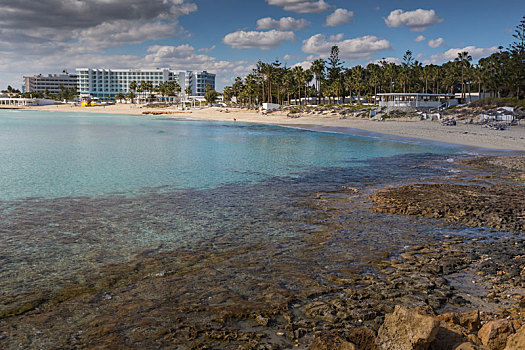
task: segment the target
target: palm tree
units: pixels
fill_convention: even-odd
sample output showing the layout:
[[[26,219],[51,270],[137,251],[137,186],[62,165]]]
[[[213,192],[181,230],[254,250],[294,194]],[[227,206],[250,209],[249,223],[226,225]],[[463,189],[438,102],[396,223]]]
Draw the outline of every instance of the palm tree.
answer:
[[[361,103],[361,91],[364,85],[364,78],[365,72],[363,67],[359,65],[355,66],[351,69],[351,76],[352,84],[353,88],[357,91],[358,95],[358,103]]]
[[[130,99],[132,104],[134,104],[135,93],[132,91],[130,91],[127,96],[128,99]]]
[[[118,93],[115,97],[119,102],[123,102],[122,101],[125,97],[123,93]]]
[[[301,86],[303,86],[305,79],[305,74],[303,68],[300,66],[296,66],[292,68],[292,73],[295,80],[296,81],[299,92],[298,96],[299,100],[299,104],[302,104],[301,95]],[[297,98],[296,100],[296,105],[297,103]]]
[[[305,104],[307,104],[310,98],[310,94],[309,89],[311,83],[314,78],[314,74],[311,69],[307,69],[304,73],[305,89],[305,95],[307,103]]]
[[[132,91],[133,93],[133,97],[131,99],[133,104],[134,102],[134,98],[138,88],[138,85],[136,81],[131,81],[129,85],[130,94]]]
[[[463,52],[458,53],[458,57],[456,57],[454,61],[458,64],[461,69],[461,94],[463,101],[465,98],[465,75],[466,71],[470,68],[470,61],[472,61],[472,57],[468,54],[469,53],[465,51]]]
[[[325,68],[325,61],[322,59],[317,59],[312,62],[312,65],[310,69],[315,75],[316,82],[317,86],[318,96],[318,104],[320,104],[321,98],[321,82],[324,78]]]
[[[353,100],[352,96],[353,88],[352,73],[352,69],[350,68],[348,68],[344,70],[343,75],[343,79],[344,79],[343,83],[345,88],[348,89],[349,93],[350,103],[353,104]]]
[[[394,82],[398,74],[398,67],[396,64],[391,62],[392,63],[387,63],[383,65],[385,68],[385,76],[389,78],[390,82],[389,87],[389,92],[391,93],[393,92]],[[385,62],[387,61],[382,61]]]
[[[188,86],[185,88],[185,92],[186,96],[191,96],[192,92],[192,90],[190,86]]]
[[[382,70],[380,66],[376,64],[369,64],[366,69],[368,73],[369,78],[369,82],[371,86],[374,90],[374,98],[377,94],[377,88],[380,83],[381,85],[382,79]]]

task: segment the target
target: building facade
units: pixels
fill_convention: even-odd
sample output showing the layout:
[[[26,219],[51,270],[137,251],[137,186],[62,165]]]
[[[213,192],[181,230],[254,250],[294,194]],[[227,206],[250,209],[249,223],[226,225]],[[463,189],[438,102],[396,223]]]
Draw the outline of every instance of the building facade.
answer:
[[[50,74],[46,76],[41,74],[33,76],[23,76],[24,81],[23,88],[24,92],[40,92],[45,93],[56,94],[60,92],[60,87],[62,86],[69,89],[74,88],[76,89],[78,85],[78,74],[70,74],[65,71],[60,74]]]
[[[187,72],[194,77],[193,81],[194,83],[192,86],[193,96],[204,96],[207,91],[205,86],[211,86],[211,90],[215,90],[215,75],[204,71],[202,72]]]
[[[113,99],[116,95],[121,94],[126,95],[133,91],[129,88],[131,82],[135,81],[138,85],[143,81],[152,83],[153,88],[164,82],[175,81],[180,85],[183,94],[189,85],[194,96],[202,96],[205,94],[205,85],[209,84],[215,87],[215,75],[205,72],[180,71],[172,70],[167,68],[159,69],[109,69],[87,68],[78,68],[78,90],[82,98],[93,97],[101,99]],[[200,88],[202,84],[204,88]]]
[[[380,93],[376,95],[379,99],[379,107],[404,108],[425,108],[429,109],[442,108],[446,108],[458,104],[456,99],[454,99],[454,94],[442,94],[420,93]]]

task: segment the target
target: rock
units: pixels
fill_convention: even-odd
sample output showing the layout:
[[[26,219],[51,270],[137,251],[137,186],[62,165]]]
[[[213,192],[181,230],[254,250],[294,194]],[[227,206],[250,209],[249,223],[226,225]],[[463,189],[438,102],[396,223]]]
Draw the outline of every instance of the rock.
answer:
[[[479,314],[479,310],[473,310],[473,311],[461,313],[448,313],[436,316],[439,319],[445,322],[455,324],[465,328],[469,332],[477,332],[481,326]]]
[[[370,329],[366,327],[355,327],[357,328],[352,328],[346,332],[345,331],[345,336],[351,343],[355,344],[358,349],[378,350],[376,343],[376,339],[375,332]]]
[[[380,328],[378,334],[377,343],[382,350],[423,350],[427,349],[438,333],[440,321],[436,318],[431,316],[423,315],[399,305],[396,305],[394,313],[387,315],[383,324]]]
[[[255,319],[258,324],[264,327],[266,327],[268,324],[270,320],[270,319],[261,315],[257,315],[257,317]]]
[[[478,333],[478,336],[484,345],[494,350],[499,350],[504,349],[507,342],[508,337],[516,331],[515,326],[513,322],[509,320],[505,319],[501,319],[497,320],[491,321],[482,326]]]
[[[429,347],[430,350],[443,350],[454,349],[460,344],[469,342],[469,339],[467,337],[466,330],[460,326],[456,324],[441,321],[439,329],[436,336],[434,340]]]
[[[516,333],[508,337],[508,339],[506,345],[505,350],[520,350],[525,349],[525,326],[522,326]]]
[[[357,347],[353,344],[345,340],[339,336],[332,334],[324,334],[316,337],[310,342],[310,350],[357,350]]]
[[[469,342],[465,342],[463,343],[462,343],[453,348],[455,350],[477,350],[480,348],[474,344],[473,344]]]

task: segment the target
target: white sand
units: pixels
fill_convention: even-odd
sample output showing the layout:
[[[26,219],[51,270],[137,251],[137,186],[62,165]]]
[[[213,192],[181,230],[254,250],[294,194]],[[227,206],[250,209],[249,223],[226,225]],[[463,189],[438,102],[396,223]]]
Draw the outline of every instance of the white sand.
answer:
[[[229,113],[220,112],[217,108],[208,108],[186,112],[163,108],[162,109],[142,108],[138,105],[122,104],[117,104],[104,107],[100,106],[94,107],[72,107],[67,105],[28,107],[26,109],[78,112],[133,114],[139,115],[146,111],[153,111],[167,113],[172,117],[186,117],[204,120],[225,121],[231,121],[235,118],[238,122],[246,122],[281,125],[319,130],[335,131],[352,133],[351,129],[346,131],[341,128],[353,128],[375,133],[379,133],[404,137],[408,137],[475,147],[504,150],[516,150],[525,151],[525,126],[516,126],[503,131],[493,130],[477,125],[468,125],[459,123],[455,126],[442,126],[439,122],[423,121],[409,121],[389,120],[382,122],[372,121],[365,119],[355,118],[341,119],[337,116],[306,116],[298,118],[288,118],[285,113],[274,113],[267,115],[262,115],[253,111],[241,109],[229,109]]]

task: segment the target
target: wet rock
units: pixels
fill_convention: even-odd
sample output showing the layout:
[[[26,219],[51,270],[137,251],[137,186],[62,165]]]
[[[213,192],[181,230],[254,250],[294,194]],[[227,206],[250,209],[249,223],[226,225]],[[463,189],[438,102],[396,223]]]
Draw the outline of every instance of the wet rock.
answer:
[[[318,336],[317,336],[311,341],[310,346],[310,350],[357,350],[357,347],[353,344],[345,340],[338,335],[330,334],[323,334]]]
[[[525,349],[525,326],[523,326],[514,334],[509,336],[506,345],[505,350],[520,350]]]
[[[414,184],[380,190],[370,197],[374,204],[376,211],[385,213],[432,217],[445,219],[450,222],[458,222],[470,227],[489,227],[504,231],[521,232],[525,229],[525,221],[522,210],[525,206],[525,187],[518,183],[512,184],[499,184],[488,187],[475,185],[443,184]],[[455,267],[452,265],[447,265],[443,268]]]
[[[430,344],[435,338],[439,329],[439,320],[431,316],[423,315],[402,306],[396,305],[394,313],[386,315],[384,323],[379,329],[377,342],[380,348],[384,350],[423,350],[428,348]]]
[[[507,341],[508,337],[516,331],[515,322],[505,319],[501,319],[497,320],[491,321],[482,326],[478,333],[478,336],[481,340],[483,344],[491,349],[496,350],[500,350],[505,348]]]
[[[255,319],[258,324],[264,327],[266,327],[268,324],[270,320],[268,317],[265,317],[261,315],[257,315]]]

